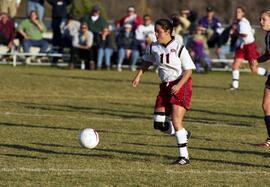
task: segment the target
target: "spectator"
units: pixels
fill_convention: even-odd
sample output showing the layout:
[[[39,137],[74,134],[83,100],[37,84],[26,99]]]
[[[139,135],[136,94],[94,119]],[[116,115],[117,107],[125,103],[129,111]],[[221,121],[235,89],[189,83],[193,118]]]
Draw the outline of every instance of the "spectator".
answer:
[[[107,22],[100,14],[100,8],[96,5],[94,6],[93,6],[91,10],[89,15],[85,15],[82,19],[81,22],[85,23],[87,24],[89,29],[94,35],[94,39],[96,39],[96,37],[100,32],[102,29],[103,28],[107,26]]]
[[[135,35],[136,41],[133,43],[137,45],[133,47],[132,56],[133,54],[133,56],[131,64],[133,64],[135,65],[138,60],[140,56],[140,55],[144,54],[145,51],[147,46],[151,44],[152,41],[156,41],[155,33],[155,29],[153,24],[152,23],[152,19],[150,15],[147,14],[143,16],[143,24],[138,26],[136,30],[135,31]],[[133,66],[132,69],[133,71],[135,68],[135,66]]]
[[[193,10],[189,10],[188,19],[190,21],[190,25],[188,29],[189,33],[190,34],[194,34],[197,26],[197,22],[198,14],[197,12]]]
[[[8,50],[10,51],[13,47],[13,41],[15,37],[15,35],[14,22],[10,20],[7,14],[6,13],[2,13],[4,14],[0,15],[0,44],[3,45],[7,46]]]
[[[29,18],[22,21],[18,28],[19,33],[22,35],[23,39],[23,41],[22,46],[25,53],[29,53],[30,49],[30,47],[39,47],[40,49],[40,53],[44,53],[48,51],[49,45],[49,43],[44,39],[43,38],[42,33],[46,32],[46,28],[43,22],[38,19],[38,17],[37,12],[33,10],[33,11],[30,12],[29,17]],[[27,61],[26,61],[27,63],[29,62]]]
[[[184,8],[180,10],[179,15],[180,13],[179,17],[180,23],[176,31],[178,33],[183,37],[183,41],[184,45],[186,45],[188,41],[189,36],[190,32],[189,34],[189,28],[191,24],[190,19],[189,21],[188,17],[190,13],[190,11],[186,8]]]
[[[219,20],[215,15],[214,8],[212,5],[208,5],[206,9],[207,15],[201,18],[200,17],[199,24],[200,25],[206,29],[207,43],[209,48],[213,48],[217,45],[218,49],[220,46],[219,42],[220,40],[219,38],[222,30],[221,29],[221,24]]]
[[[153,24],[152,23],[152,19],[150,15],[147,14],[143,16],[143,23],[140,25],[138,27],[135,32],[136,38],[141,44],[143,49],[146,49],[145,42],[148,37],[152,40],[150,41],[156,41],[155,33],[155,29]]]
[[[72,40],[75,35],[79,32],[80,28],[80,22],[76,20],[75,20],[73,16],[69,14],[67,17],[67,20],[61,24],[60,29],[61,27],[62,41],[62,45],[60,45],[64,48],[66,47],[71,48],[72,46]]]
[[[233,54],[236,48],[236,42],[238,37],[237,28],[237,24],[234,20],[234,23],[226,27],[223,31],[220,36],[220,42],[221,46],[219,51],[218,52],[217,50],[219,59],[226,59],[226,56],[224,55],[230,54],[234,55]]]
[[[60,46],[62,41],[62,35],[60,27],[61,23],[66,21],[67,15],[67,7],[71,2],[71,0],[47,0],[48,2],[52,7],[52,25],[53,37],[52,42],[53,46]]]
[[[77,59],[81,59],[85,61],[85,68],[88,69],[94,69],[93,55],[92,51],[93,39],[93,34],[90,30],[89,32],[88,26],[86,23],[82,23],[81,25],[80,32],[77,33],[74,37],[72,43],[73,47],[72,52],[72,61],[70,65],[71,70],[74,66],[74,62],[75,63],[79,60]]]
[[[36,11],[36,12],[38,16],[39,20],[43,20],[44,14],[44,0],[28,0],[27,9],[28,15],[30,15],[31,11],[34,11],[32,10]]]
[[[133,51],[139,50],[136,48],[138,47],[137,42],[135,39],[134,33],[132,31],[132,25],[130,24],[125,24],[124,28],[124,32],[119,33],[116,38],[116,42],[118,49],[118,50],[117,70],[122,72],[122,64],[125,58],[125,57],[129,59],[130,57],[131,59],[130,67],[132,71],[134,71],[136,70],[135,65],[136,61],[134,60],[138,54],[135,52],[133,54]]]
[[[172,18],[173,26],[173,33],[172,33],[175,39],[179,41],[179,43],[183,45],[183,38],[181,34],[182,24],[180,18],[178,16],[174,15]]]
[[[190,45],[191,52],[191,56],[193,57],[195,64],[196,68],[196,72],[200,72],[200,68],[202,64],[203,65],[206,73],[207,72],[210,70],[211,70],[211,63],[210,59],[208,55],[209,51],[208,52],[207,40],[204,34],[205,28],[201,26],[198,26],[194,35],[191,40],[191,47]]]
[[[133,25],[132,26],[132,31],[135,31],[136,29],[141,23],[142,22],[140,16],[138,16],[135,10],[135,7],[131,6],[129,6],[127,10],[127,15],[126,15],[116,22],[116,26],[119,31],[123,30],[123,26],[127,24]]]
[[[113,52],[113,46],[112,35],[111,37],[110,32],[108,28],[109,27],[104,27],[101,31],[99,35],[97,37],[97,46],[98,50],[97,57],[97,69],[101,69],[102,67],[102,63],[104,55],[105,57],[105,62],[107,70],[110,70],[111,64],[110,59],[111,61],[111,56]]]
[[[18,9],[21,2],[21,0],[0,0],[0,12],[3,13],[7,13],[11,18],[15,17],[17,13],[17,9]]]

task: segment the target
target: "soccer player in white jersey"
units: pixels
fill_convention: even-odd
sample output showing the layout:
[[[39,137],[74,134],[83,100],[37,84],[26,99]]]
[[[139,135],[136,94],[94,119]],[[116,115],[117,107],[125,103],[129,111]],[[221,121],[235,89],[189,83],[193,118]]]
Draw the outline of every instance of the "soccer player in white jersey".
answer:
[[[238,8],[237,6],[235,13],[235,17],[238,23],[237,28],[237,29],[239,36],[238,42],[239,46],[236,49],[235,54],[234,61],[232,65],[232,82],[230,90],[235,90],[239,88],[239,81],[240,73],[239,69],[241,64],[244,59],[248,60],[250,67],[251,71],[258,74],[263,76],[267,76],[267,71],[263,68],[260,67],[256,68],[252,68],[252,62],[259,57],[259,53],[257,50],[257,48],[254,37],[254,32],[249,22],[245,17],[245,11],[243,7],[239,6]]]
[[[153,42],[147,49],[145,54],[142,58],[144,62],[132,82],[133,87],[137,87],[140,81],[142,75],[151,65],[155,64],[158,68],[158,74],[161,81],[160,86],[160,90],[156,100],[153,119],[154,119],[154,128],[175,135],[178,148],[179,158],[173,163],[182,165],[189,164],[189,159],[187,147],[187,142],[189,134],[183,126],[183,118],[185,113],[190,107],[190,103],[192,92],[192,81],[191,77],[192,73],[192,69],[196,68],[186,48],[177,40],[176,41],[172,35],[173,25],[168,19],[158,19],[155,24],[155,34],[158,42]]]

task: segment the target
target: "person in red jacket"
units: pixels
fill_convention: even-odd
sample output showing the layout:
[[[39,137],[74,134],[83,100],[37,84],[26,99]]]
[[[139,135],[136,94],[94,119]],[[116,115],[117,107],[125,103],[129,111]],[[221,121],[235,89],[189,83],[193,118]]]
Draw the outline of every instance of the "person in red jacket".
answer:
[[[116,26],[118,30],[122,30],[124,25],[127,24],[131,24],[132,26],[132,30],[135,31],[135,30],[142,22],[141,17],[136,13],[135,8],[134,6],[129,6],[127,10],[127,15],[123,17],[119,20],[116,22]]]
[[[14,22],[10,20],[10,19],[6,13],[2,13],[0,16],[0,44],[7,46],[9,50],[11,50],[13,46],[13,42],[15,37],[15,33]]]

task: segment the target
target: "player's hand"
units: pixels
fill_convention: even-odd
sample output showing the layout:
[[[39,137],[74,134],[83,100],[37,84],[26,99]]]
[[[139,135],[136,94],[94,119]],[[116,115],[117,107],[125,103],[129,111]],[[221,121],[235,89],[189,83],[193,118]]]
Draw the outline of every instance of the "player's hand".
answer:
[[[177,93],[179,91],[180,87],[179,85],[174,85],[171,89],[171,94],[173,95]]]
[[[141,77],[137,76],[133,79],[132,84],[132,85],[135,89],[139,84],[140,80],[140,78]]]

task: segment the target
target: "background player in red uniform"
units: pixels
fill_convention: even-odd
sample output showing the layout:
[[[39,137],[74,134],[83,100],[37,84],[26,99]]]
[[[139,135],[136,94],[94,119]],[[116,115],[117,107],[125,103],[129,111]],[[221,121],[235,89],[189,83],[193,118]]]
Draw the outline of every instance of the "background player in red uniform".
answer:
[[[187,145],[188,134],[183,125],[183,119],[185,112],[189,109],[192,90],[192,81],[191,77],[192,73],[192,69],[196,68],[186,48],[177,39],[176,41],[172,35],[173,25],[168,19],[158,19],[155,24],[155,31],[157,42],[153,42],[148,48],[144,56],[143,57],[144,63],[132,82],[133,87],[137,87],[140,81],[142,74],[154,63],[158,68],[159,77],[161,81],[159,93],[156,100],[154,116],[154,128],[163,131],[167,131],[171,128],[175,133],[178,148],[179,158],[173,163],[184,165],[189,163],[189,159]],[[172,128],[169,126],[173,124]]]
[[[255,41],[254,35],[254,31],[251,26],[249,22],[245,17],[245,11],[243,7],[240,6],[236,8],[235,13],[235,18],[237,21],[237,30],[239,38],[237,42],[237,47],[235,53],[234,61],[232,65],[232,82],[230,90],[234,90],[238,89],[239,85],[239,81],[240,73],[239,68],[244,59],[248,60],[250,67],[251,71],[260,75],[265,76],[267,75],[267,71],[263,68],[259,67],[255,69],[252,68],[252,61],[258,58],[259,54]]]

